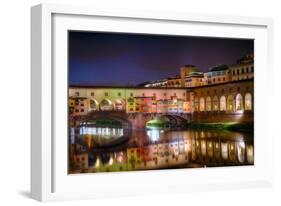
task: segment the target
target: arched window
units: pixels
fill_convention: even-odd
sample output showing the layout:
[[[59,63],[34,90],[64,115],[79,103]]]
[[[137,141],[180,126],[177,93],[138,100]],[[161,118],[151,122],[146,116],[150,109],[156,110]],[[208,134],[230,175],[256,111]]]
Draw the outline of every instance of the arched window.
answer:
[[[115,110],[116,110],[120,111],[125,109],[125,104],[123,100],[119,99],[118,98],[115,102]]]
[[[200,111],[205,111],[205,100],[202,96],[200,99]]]
[[[206,111],[211,111],[211,98],[209,95],[206,99]]]
[[[243,99],[241,94],[239,92],[236,96],[235,101],[235,105],[236,109],[235,107],[236,112],[244,111],[243,110]]]
[[[227,99],[227,110],[231,112],[235,111],[234,110],[234,99],[233,95],[229,95]]]
[[[93,111],[97,111],[98,109],[98,102],[96,100],[92,99],[90,99],[90,110]]]
[[[108,111],[113,110],[113,106],[111,101],[107,99],[103,99],[100,104],[100,110],[104,111]]]
[[[225,96],[221,96],[220,99],[220,111],[226,111],[226,97]]]
[[[252,95],[250,93],[246,93],[245,98],[245,110],[252,110]]]
[[[216,95],[213,99],[213,111],[218,111],[219,107],[218,97]]]
[[[194,111],[199,111],[199,99],[196,97],[195,96],[194,103]]]

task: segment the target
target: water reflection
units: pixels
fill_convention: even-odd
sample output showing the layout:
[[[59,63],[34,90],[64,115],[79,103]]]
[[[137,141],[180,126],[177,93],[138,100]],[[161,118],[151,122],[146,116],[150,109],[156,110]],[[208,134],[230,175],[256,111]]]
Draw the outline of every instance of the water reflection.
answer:
[[[245,165],[250,165],[254,164],[254,151],[252,134],[232,132],[206,131],[191,130],[179,131],[168,131],[155,129],[143,131],[128,131],[121,128],[83,127],[77,129],[71,128],[70,133],[70,173],[93,172],[123,171],[136,170],[143,170],[169,168],[183,168],[206,167],[224,166]],[[125,142],[118,141],[123,138],[127,138]]]

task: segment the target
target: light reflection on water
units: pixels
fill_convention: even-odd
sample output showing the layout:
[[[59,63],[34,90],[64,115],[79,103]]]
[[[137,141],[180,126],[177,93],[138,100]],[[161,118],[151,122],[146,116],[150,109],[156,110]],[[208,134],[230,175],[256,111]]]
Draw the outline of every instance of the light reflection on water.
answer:
[[[71,144],[70,151],[70,162],[72,162],[69,173],[92,172],[125,171],[136,170],[143,170],[169,168],[183,168],[206,167],[223,166],[250,165],[254,164],[254,151],[252,134],[235,132],[205,131],[194,130],[174,131],[166,131],[157,129],[142,131],[128,131],[121,128],[106,128],[82,127],[78,129],[71,128],[70,133],[70,140]],[[114,143],[125,137],[126,141]],[[100,147],[103,143],[107,147]]]

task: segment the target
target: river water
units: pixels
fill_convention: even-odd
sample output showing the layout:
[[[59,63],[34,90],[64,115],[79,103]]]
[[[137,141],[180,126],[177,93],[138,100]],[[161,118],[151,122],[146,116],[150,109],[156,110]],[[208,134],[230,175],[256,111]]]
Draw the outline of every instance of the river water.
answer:
[[[227,166],[254,165],[254,155],[253,134],[247,133],[224,131],[195,130],[171,131],[157,129],[153,129],[137,131],[127,131],[121,128],[106,128],[82,127],[80,128],[71,128],[70,135],[70,139],[69,156],[70,160],[69,173],[83,173],[106,172],[161,169],[184,168],[212,167]]]

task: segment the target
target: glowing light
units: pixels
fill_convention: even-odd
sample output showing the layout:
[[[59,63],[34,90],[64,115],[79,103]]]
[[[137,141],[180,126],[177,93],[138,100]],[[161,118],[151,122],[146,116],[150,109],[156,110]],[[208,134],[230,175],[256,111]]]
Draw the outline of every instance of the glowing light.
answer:
[[[150,130],[149,131],[148,129],[147,134],[149,137],[151,141],[158,141],[160,137],[160,130],[154,129]]]
[[[95,163],[95,167],[98,168],[100,165],[100,160],[98,156],[97,159]]]
[[[217,142],[215,145],[216,149],[220,146],[219,145]]]
[[[112,165],[113,163],[113,157],[111,155],[108,165]]]

